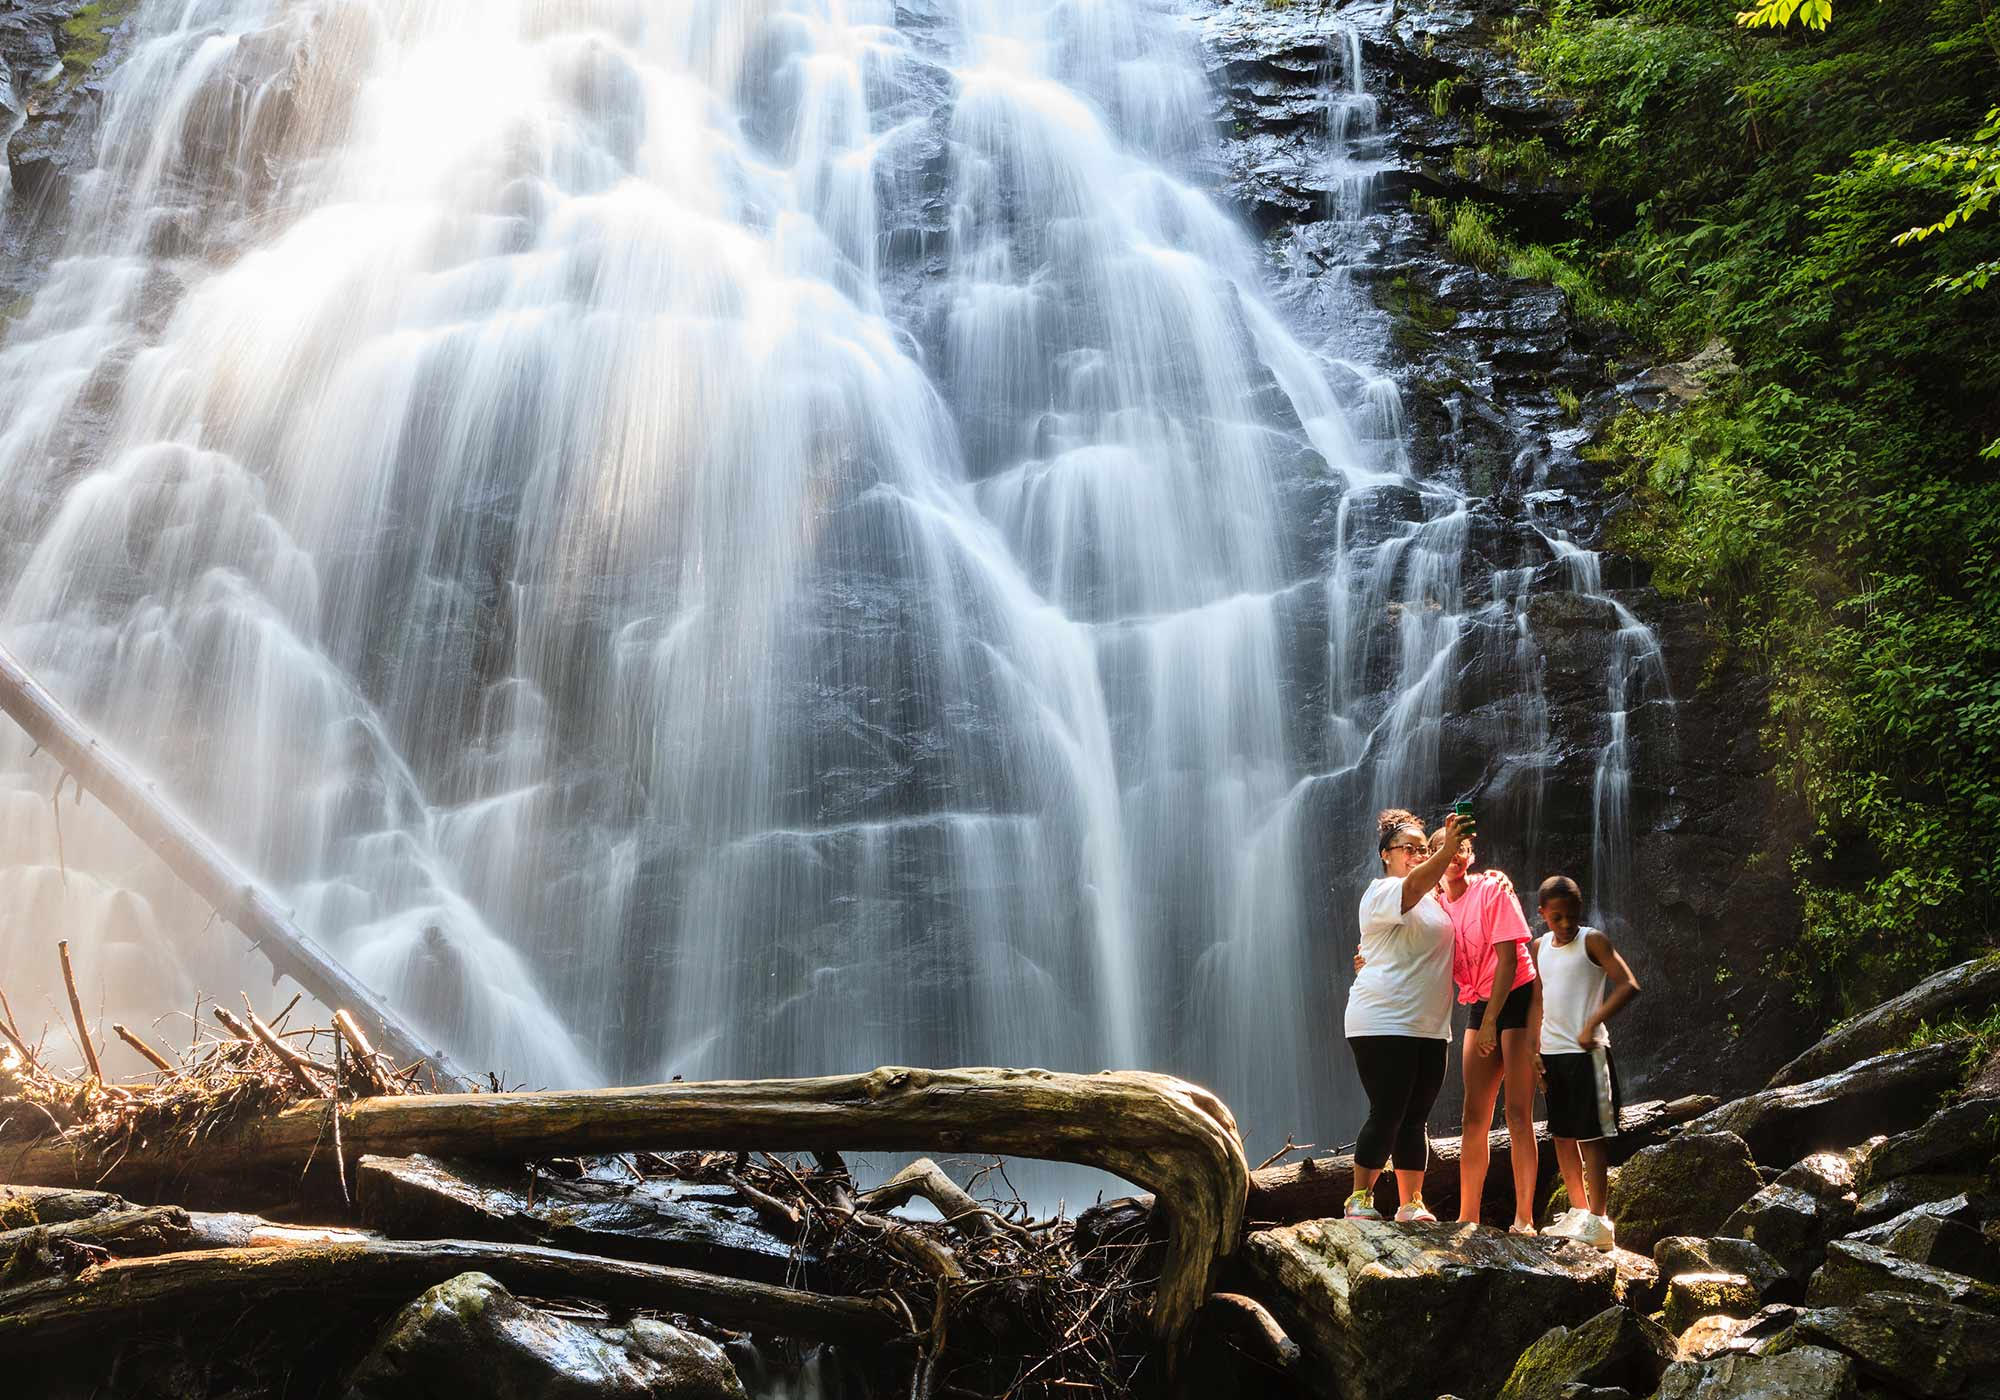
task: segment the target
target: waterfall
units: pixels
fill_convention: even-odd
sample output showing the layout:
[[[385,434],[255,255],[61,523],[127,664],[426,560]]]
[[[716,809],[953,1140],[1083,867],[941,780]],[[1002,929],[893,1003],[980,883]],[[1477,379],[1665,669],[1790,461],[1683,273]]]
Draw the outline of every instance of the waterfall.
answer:
[[[1215,128],[1192,33],[1142,0],[695,0],[148,0],[131,56],[110,81],[96,167],[72,192],[66,252],[0,346],[0,504],[21,527],[0,544],[0,638],[289,903],[298,922],[466,1061],[533,1084],[831,1072],[894,1062],[1161,1068],[1214,1084],[1258,1142],[1349,1127],[1356,1094],[1337,1040],[1356,891],[1372,870],[1377,806],[1444,803],[1446,725],[1468,666],[1515,676],[1496,772],[1546,745],[1519,574],[1467,596],[1468,501],[1451,485],[1412,476],[1396,384],[1371,365],[1383,319],[1356,290],[1341,337],[1307,345],[1287,326],[1247,230],[1205,190]],[[106,1006],[145,1010],[242,985],[255,960],[94,804],[63,808],[60,860],[45,761],[0,735],[0,945],[8,966],[40,966],[53,927],[68,928]],[[1381,144],[1357,35],[1340,30],[1326,70],[1327,154],[1347,262],[1364,262]],[[1630,756],[1616,728],[1599,775],[1603,836],[1617,842]],[[1657,667],[1637,634],[1623,668]]]

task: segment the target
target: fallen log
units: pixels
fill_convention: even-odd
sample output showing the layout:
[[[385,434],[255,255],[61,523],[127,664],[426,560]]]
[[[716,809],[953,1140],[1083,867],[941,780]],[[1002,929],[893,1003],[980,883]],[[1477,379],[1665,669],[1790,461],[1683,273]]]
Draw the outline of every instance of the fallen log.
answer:
[[[826,1341],[883,1340],[906,1332],[901,1312],[885,1300],[829,1297],[787,1288],[533,1246],[457,1240],[424,1242],[352,1238],[286,1247],[226,1248],[111,1260],[70,1279],[46,1279],[0,1291],[0,1356],[15,1356],[59,1346],[102,1329],[127,1330],[136,1321],[160,1317],[183,1318],[201,1305],[245,1303],[290,1294],[401,1299],[466,1271],[484,1271],[512,1290],[542,1295],[588,1297],[619,1305],[692,1313],[726,1326],[759,1333]]]
[[[403,1062],[425,1060],[442,1082],[473,1082],[439,1050],[335,961],[186,818],[170,806],[131,766],[100,744],[67,708],[33,678],[12,654],[0,646],[0,705],[81,787],[91,792],[177,875],[250,940],[278,972],[289,976],[328,1007],[349,1009],[364,1022],[382,1048]]]
[[[1249,1174],[1232,1114],[1209,1092],[1169,1076],[1129,1072],[1080,1075],[1039,1070],[882,1068],[861,1074],[807,1079],[673,1084],[572,1092],[423,1095],[371,1098],[340,1105],[342,1140],[352,1154],[496,1157],[519,1160],[585,1153],[744,1146],[789,1151],[820,1149],[992,1152],[1094,1165],[1155,1191],[1168,1233],[1151,1323],[1162,1341],[1176,1347],[1208,1291],[1210,1275],[1240,1239]],[[208,1174],[297,1173],[332,1156],[327,1100],[217,1126],[195,1141],[119,1142],[87,1151],[73,1137],[0,1148],[0,1179],[30,1183],[161,1186]]]
[[[1352,1188],[1353,1157],[1345,1153],[1256,1170],[1252,1172],[1245,1216],[1257,1225],[1284,1224],[1339,1215]],[[1622,1109],[1619,1135],[1611,1141],[1614,1165],[1661,1139],[1672,1129],[1715,1107],[1717,1100],[1706,1096],[1690,1096],[1670,1101],[1653,1100]],[[1426,1204],[1443,1219],[1457,1215],[1459,1207],[1460,1137],[1433,1138],[1423,1193]],[[1482,1204],[1484,1218],[1504,1218],[1511,1210],[1513,1189],[1509,1161],[1511,1135],[1503,1128],[1490,1134],[1490,1157]],[[1553,1146],[1544,1121],[1535,1124],[1539,1160],[1537,1199],[1542,1200],[1557,1174]],[[1394,1175],[1386,1170],[1378,1182],[1378,1203],[1394,1209]]]

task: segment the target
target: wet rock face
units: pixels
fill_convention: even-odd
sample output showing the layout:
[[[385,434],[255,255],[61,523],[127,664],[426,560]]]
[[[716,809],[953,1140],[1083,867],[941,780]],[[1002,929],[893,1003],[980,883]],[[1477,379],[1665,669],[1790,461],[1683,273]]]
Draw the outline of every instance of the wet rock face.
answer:
[[[1481,4],[1267,7],[1249,0],[1201,0],[1196,6],[1224,137],[1218,183],[1264,237],[1286,319],[1388,370],[1401,393],[1415,472],[1452,481],[1476,499],[1461,585],[1470,599],[1490,596],[1496,571],[1527,569],[1530,623],[1550,741],[1531,763],[1491,769],[1509,697],[1481,695],[1476,677],[1496,670],[1469,665],[1440,749],[1440,790],[1478,792],[1486,857],[1530,884],[1555,870],[1577,875],[1595,895],[1591,812],[1595,763],[1607,740],[1604,676],[1617,628],[1606,602],[1581,594],[1546,538],[1558,532],[1585,548],[1600,546],[1610,502],[1581,449],[1625,403],[1658,401],[1617,388],[1618,337],[1579,321],[1558,290],[1455,261],[1412,195],[1497,201],[1530,236],[1560,239],[1560,217],[1579,196],[1542,178],[1453,159],[1471,144],[1473,116],[1515,143],[1556,135],[1568,111],[1495,51],[1491,34],[1515,7]],[[1655,594],[1637,562],[1608,554],[1599,563],[1604,589],[1658,634],[1673,694],[1632,707],[1631,871],[1621,879],[1622,949],[1646,987],[1717,987],[1717,968],[1732,970],[1716,996],[1642,998],[1619,1019],[1620,1066],[1632,1093],[1693,1082],[1729,1093],[1747,1091],[1806,1038],[1786,990],[1756,971],[1797,929],[1796,907],[1783,872],[1745,868],[1746,854],[1779,846],[1785,817],[1773,799],[1756,730],[1764,699],[1755,681],[1728,667],[1708,671],[1709,642],[1700,609]],[[1384,314],[1374,325],[1342,309],[1331,285],[1360,284]],[[1376,124],[1344,94],[1357,55]],[[1344,157],[1332,159],[1341,127],[1349,133]],[[1439,1112],[1456,1111],[1449,1087]]]
[[[397,1315],[351,1377],[343,1400],[459,1400],[471,1385],[491,1400],[743,1400],[743,1387],[719,1346],[658,1323],[645,1323],[642,1331],[599,1333],[568,1320],[524,1305],[488,1275],[470,1272],[433,1287]]]
[[[1753,1242],[1774,1257],[1788,1277],[1803,1279],[1820,1263],[1827,1242],[1850,1226],[1854,1211],[1854,1165],[1851,1154],[1817,1153],[1792,1166],[1746,1202],[1723,1224],[1723,1233]]]
[[[1243,1259],[1259,1291],[1307,1357],[1305,1374],[1317,1393],[1347,1400],[1432,1400],[1442,1393],[1491,1394],[1508,1378],[1516,1356],[1555,1324],[1582,1325],[1612,1305],[1616,1265],[1597,1251],[1457,1224],[1407,1226],[1384,1222],[1326,1220],[1250,1234]]]

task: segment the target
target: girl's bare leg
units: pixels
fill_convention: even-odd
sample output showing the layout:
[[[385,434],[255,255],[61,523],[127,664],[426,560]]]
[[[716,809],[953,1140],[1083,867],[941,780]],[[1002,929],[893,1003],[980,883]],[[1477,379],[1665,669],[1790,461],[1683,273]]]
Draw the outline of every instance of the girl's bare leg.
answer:
[[[1408,1170],[1397,1168],[1395,1172],[1400,1203],[1406,1205],[1421,1196],[1426,1174],[1421,1170]]]
[[[1460,1222],[1478,1222],[1481,1218],[1482,1197],[1490,1159],[1490,1134],[1495,1104],[1503,1077],[1502,1055],[1478,1056],[1475,1046],[1476,1033],[1468,1028],[1463,1037],[1462,1056],[1464,1088],[1460,1166]]]
[[[1504,1062],[1505,1118],[1510,1137],[1515,1196],[1514,1223],[1533,1226],[1535,1213],[1535,1190],[1538,1174],[1538,1146],[1534,1135],[1533,1106],[1535,1088],[1534,1053],[1527,1028],[1503,1030],[1500,1035],[1501,1057]]]

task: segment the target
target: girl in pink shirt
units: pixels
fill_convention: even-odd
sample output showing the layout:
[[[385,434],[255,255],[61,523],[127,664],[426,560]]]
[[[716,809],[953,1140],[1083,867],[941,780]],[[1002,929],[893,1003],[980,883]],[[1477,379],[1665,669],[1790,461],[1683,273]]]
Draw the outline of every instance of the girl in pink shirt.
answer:
[[[1538,1151],[1532,1121],[1540,1011],[1539,988],[1527,949],[1531,934],[1510,880],[1498,871],[1467,874],[1474,858],[1472,842],[1464,843],[1437,888],[1437,898],[1451,917],[1455,933],[1454,972],[1458,1002],[1473,1007],[1463,1041],[1464,1106],[1460,1174],[1460,1221],[1478,1222],[1490,1155],[1490,1136],[1496,1099],[1503,1083],[1515,1192],[1512,1233],[1533,1234]]]

